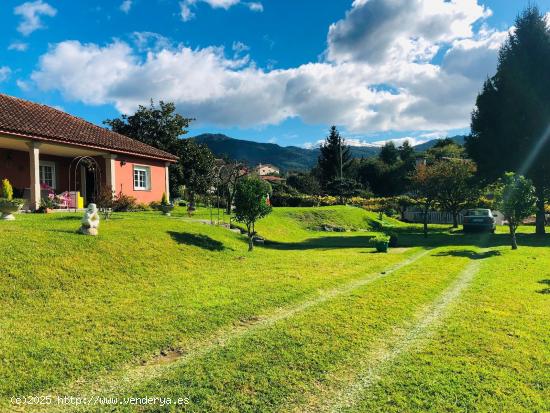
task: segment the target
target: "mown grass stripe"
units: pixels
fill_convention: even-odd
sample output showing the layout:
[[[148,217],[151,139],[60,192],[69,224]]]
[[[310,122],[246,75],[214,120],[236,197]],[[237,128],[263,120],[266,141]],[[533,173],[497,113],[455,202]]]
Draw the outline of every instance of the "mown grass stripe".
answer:
[[[311,299],[279,309],[268,315],[258,318],[255,322],[220,330],[204,341],[193,343],[192,347],[182,351],[181,356],[173,358],[172,362],[157,364],[149,363],[139,366],[132,366],[108,377],[103,380],[99,379],[93,382],[78,381],[71,385],[65,387],[64,395],[92,398],[97,394],[117,394],[125,389],[133,387],[142,382],[159,378],[167,369],[181,365],[201,357],[218,348],[226,346],[233,341],[259,330],[267,328],[281,321],[303,312],[313,307],[348,293],[384,278],[412,264],[431,253],[433,249],[429,248],[421,251],[381,272],[369,274],[353,281],[321,293]],[[63,406],[50,405],[46,408],[41,406],[35,410],[32,406],[23,411],[55,412],[64,410]],[[87,406],[72,406],[73,411],[87,411]]]
[[[360,373],[355,375],[356,379],[345,387],[337,389],[321,389],[318,396],[306,405],[297,407],[294,411],[305,412],[342,412],[351,408],[362,398],[369,396],[364,393],[385,374],[398,357],[413,350],[430,337],[457,299],[479,271],[479,261],[474,261],[465,268],[454,282],[433,302],[429,305],[424,307],[415,318],[416,322],[407,327],[396,328],[391,336],[383,339],[361,359],[355,363],[356,369]]]

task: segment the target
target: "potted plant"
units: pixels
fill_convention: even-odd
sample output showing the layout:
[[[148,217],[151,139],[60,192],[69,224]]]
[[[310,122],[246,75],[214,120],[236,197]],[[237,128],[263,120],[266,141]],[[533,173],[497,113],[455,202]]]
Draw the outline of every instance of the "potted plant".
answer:
[[[19,211],[23,205],[24,201],[21,199],[13,199],[13,189],[8,179],[4,179],[2,182],[2,185],[0,189],[0,211],[1,215],[0,219],[5,220],[14,220],[15,218],[13,214]]]
[[[161,209],[164,215],[169,216],[170,216],[174,208],[173,204],[169,203],[168,200],[166,193],[163,193],[163,195],[161,201]]]
[[[42,213],[51,213],[54,208],[55,208],[55,204],[54,199],[53,199],[49,197],[45,197],[41,199],[40,206],[37,212]]]
[[[376,248],[377,253],[378,252],[384,253],[388,251],[389,243],[390,239],[391,238],[386,235],[378,235],[370,240],[371,245],[375,248]]]

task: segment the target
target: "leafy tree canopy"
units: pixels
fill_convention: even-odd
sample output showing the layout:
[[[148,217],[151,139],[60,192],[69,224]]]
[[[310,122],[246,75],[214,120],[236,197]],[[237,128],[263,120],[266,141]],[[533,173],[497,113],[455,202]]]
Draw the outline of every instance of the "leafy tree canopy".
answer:
[[[524,219],[532,215],[536,210],[535,205],[536,199],[535,190],[531,181],[525,177],[512,173],[506,173],[497,186],[495,193],[495,203],[499,211],[503,213],[509,225],[511,237],[512,249],[517,249],[516,232],[517,228]]]
[[[295,189],[300,193],[310,195],[320,195],[321,191],[320,183],[314,175],[309,173],[303,173],[299,174],[295,174],[291,175],[287,178],[287,184],[291,187]]]
[[[236,187],[235,198],[235,214],[237,221],[244,223],[247,228],[247,232],[249,240],[249,251],[253,250],[253,240],[254,226],[256,221],[268,215],[272,209],[268,203],[267,198],[271,192],[271,186],[266,182],[255,176],[248,176],[239,180]]]
[[[494,181],[506,171],[516,171],[527,176],[535,183],[537,194],[537,233],[544,234],[544,197],[550,177],[550,145],[548,128],[550,116],[550,32],[545,17],[536,6],[528,6],[517,18],[514,30],[500,50],[497,73],[486,81],[477,99],[471,122],[471,136],[466,139],[467,150],[470,156],[478,165],[479,174],[489,182]]]

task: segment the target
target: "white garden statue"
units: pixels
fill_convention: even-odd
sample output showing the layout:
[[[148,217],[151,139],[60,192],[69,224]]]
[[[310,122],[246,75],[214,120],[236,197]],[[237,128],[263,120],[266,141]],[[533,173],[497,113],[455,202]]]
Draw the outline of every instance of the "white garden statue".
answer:
[[[80,234],[96,236],[98,235],[98,229],[100,221],[98,210],[96,204],[91,203],[88,207],[84,216],[81,222],[81,227],[79,230]]]

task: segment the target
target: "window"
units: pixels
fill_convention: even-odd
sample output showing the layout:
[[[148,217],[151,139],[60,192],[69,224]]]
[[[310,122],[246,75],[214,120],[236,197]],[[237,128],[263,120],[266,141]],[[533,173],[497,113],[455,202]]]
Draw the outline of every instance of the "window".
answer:
[[[39,179],[41,185],[46,185],[52,188],[56,189],[56,173],[55,162],[41,161],[39,163]]]
[[[134,166],[134,190],[150,190],[150,168],[142,166]]]

